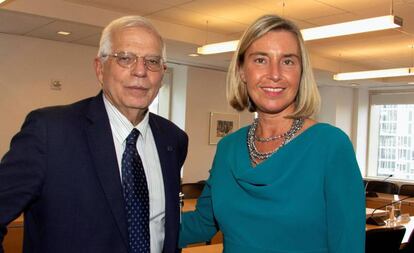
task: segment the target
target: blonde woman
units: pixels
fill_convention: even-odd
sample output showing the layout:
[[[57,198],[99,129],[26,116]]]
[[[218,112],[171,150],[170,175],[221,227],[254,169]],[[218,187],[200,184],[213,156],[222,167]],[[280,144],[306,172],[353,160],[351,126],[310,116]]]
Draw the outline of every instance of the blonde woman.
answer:
[[[181,228],[180,245],[209,240],[220,228],[224,237],[224,252],[229,253],[306,253],[364,253],[365,223],[365,208],[363,184],[352,145],[347,136],[339,129],[330,125],[317,122],[310,117],[318,111],[320,99],[307,52],[299,30],[292,22],[274,15],[268,15],[257,19],[244,33],[229,69],[228,78],[228,100],[233,107],[240,111],[247,109],[252,112],[257,112],[258,117],[250,125],[222,139],[218,146],[210,176],[194,212],[184,213]]]

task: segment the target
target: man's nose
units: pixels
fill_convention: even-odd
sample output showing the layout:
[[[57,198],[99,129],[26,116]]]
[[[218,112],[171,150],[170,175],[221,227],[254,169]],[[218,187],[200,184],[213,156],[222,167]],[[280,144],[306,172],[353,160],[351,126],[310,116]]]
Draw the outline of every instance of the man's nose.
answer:
[[[131,72],[133,75],[140,76],[145,76],[147,73],[147,68],[145,63],[145,59],[142,57],[137,57],[137,59],[135,63],[131,68]]]

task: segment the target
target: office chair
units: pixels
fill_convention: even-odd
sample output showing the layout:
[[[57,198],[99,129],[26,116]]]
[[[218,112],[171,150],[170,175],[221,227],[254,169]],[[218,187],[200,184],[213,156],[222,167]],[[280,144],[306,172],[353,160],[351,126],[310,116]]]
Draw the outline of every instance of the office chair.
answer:
[[[400,248],[399,253],[413,253],[414,251],[414,231],[412,231],[408,240],[406,243],[401,244]]]
[[[400,186],[399,195],[401,195],[414,196],[414,185],[412,184],[404,184]]]
[[[366,187],[366,191],[369,192],[375,192],[393,194],[398,194],[399,190],[399,187],[395,184],[391,182],[377,181],[368,181]]]
[[[380,252],[393,253],[399,253],[399,249],[406,229],[404,226],[395,226],[397,227],[384,228],[374,229],[366,231],[365,253],[376,253]]]
[[[200,182],[196,182],[198,183],[185,183],[181,185],[181,192],[184,194],[183,199],[185,199],[198,198],[201,194],[204,187],[204,183]]]

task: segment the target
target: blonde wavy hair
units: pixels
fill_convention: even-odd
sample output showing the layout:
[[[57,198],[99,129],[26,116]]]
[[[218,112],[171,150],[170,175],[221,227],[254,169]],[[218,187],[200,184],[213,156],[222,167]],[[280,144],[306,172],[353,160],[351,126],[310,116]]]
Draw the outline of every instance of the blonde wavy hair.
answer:
[[[231,106],[237,110],[242,111],[247,108],[251,112],[256,112],[256,107],[249,97],[246,85],[241,79],[240,74],[240,68],[243,66],[245,53],[252,43],[264,35],[271,31],[283,30],[293,33],[297,39],[300,49],[302,71],[301,76],[298,93],[295,102],[296,109],[288,118],[306,118],[311,117],[318,112],[320,105],[320,95],[314,77],[308,53],[305,47],[303,38],[299,29],[293,22],[275,15],[266,15],[259,18],[249,26],[242,36],[237,49],[230,64],[227,76],[227,99]]]

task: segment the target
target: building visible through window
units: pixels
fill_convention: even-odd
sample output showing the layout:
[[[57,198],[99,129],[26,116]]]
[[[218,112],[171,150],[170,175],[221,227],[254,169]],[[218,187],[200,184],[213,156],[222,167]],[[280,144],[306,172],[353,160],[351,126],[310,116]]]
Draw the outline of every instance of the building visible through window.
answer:
[[[414,104],[383,104],[379,105],[371,105],[370,143],[369,154],[368,176],[384,176],[392,174],[395,179],[405,179],[414,180],[414,123],[413,118],[414,108]]]

